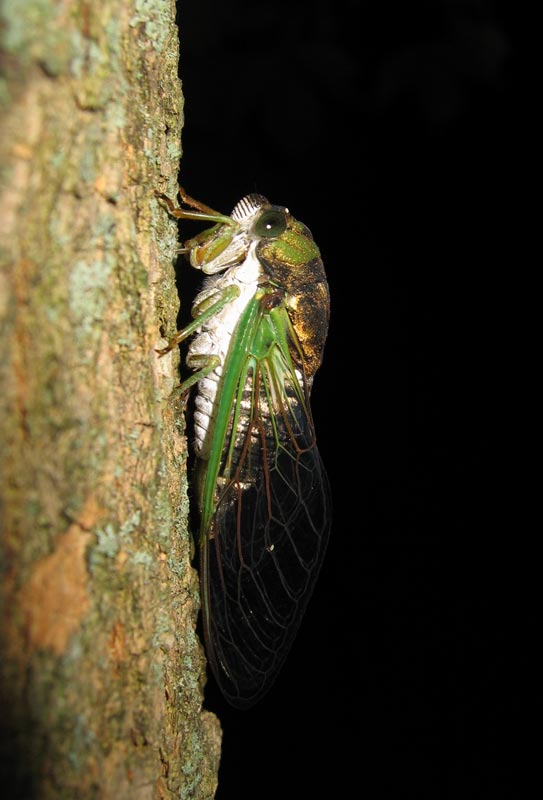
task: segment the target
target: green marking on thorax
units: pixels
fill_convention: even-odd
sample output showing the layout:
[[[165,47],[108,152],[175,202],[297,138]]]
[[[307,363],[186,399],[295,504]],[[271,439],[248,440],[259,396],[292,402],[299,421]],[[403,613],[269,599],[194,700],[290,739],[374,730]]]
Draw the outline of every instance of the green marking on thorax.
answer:
[[[289,226],[278,239],[272,239],[268,241],[262,240],[261,247],[265,255],[270,255],[274,258],[292,265],[301,265],[309,263],[316,258],[320,258],[320,252],[316,244],[312,238],[306,226],[296,220],[291,220]]]

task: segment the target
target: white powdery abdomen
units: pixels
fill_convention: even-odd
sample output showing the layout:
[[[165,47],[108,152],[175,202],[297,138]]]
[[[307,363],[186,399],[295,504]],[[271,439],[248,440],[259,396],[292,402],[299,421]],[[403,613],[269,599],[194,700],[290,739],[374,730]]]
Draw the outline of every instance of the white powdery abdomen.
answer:
[[[219,363],[210,373],[198,382],[198,393],[195,400],[194,425],[194,447],[196,455],[206,459],[206,439],[216,412],[219,383],[230,346],[231,339],[240,318],[247,305],[256,292],[262,268],[254,254],[253,246],[245,260],[241,265],[230,268],[227,272],[213,280],[212,286],[218,297],[222,290],[233,284],[239,288],[239,295],[228,303],[210,319],[203,324],[201,329],[189,346],[187,358],[187,365],[195,370],[205,368],[204,359],[218,357]],[[209,284],[201,295],[209,296]],[[201,296],[196,297],[197,305]]]

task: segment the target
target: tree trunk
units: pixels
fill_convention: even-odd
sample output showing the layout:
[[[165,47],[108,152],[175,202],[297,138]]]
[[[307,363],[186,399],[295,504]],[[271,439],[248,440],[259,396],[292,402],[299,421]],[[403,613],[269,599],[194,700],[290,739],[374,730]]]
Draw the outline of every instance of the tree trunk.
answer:
[[[197,579],[190,564],[191,546],[187,528],[186,451],[175,357],[158,358],[155,349],[163,344],[159,331],[173,334],[178,306],[173,267],[177,229],[153,195],[155,189],[175,195],[182,116],[173,0],[69,0],[63,3],[34,0],[7,0],[1,13],[3,79],[0,142],[2,172],[0,306],[0,508],[2,571],[2,787],[5,797],[31,799],[213,798],[221,738],[217,720],[201,710],[205,658],[194,629],[199,603]]]

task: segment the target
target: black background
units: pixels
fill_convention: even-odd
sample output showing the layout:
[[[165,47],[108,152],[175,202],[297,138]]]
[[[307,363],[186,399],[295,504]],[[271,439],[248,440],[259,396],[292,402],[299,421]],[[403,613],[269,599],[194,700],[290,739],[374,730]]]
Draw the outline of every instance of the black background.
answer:
[[[324,363],[314,384],[313,405],[320,449],[331,478],[335,510],[332,536],[324,568],[294,648],[272,692],[251,711],[230,710],[210,677],[205,705],[219,715],[224,733],[218,800],[279,797],[458,798],[509,796],[516,778],[503,723],[515,702],[507,662],[515,646],[510,598],[513,577],[505,578],[498,530],[506,502],[499,488],[501,429],[495,404],[507,381],[503,368],[506,319],[501,301],[504,287],[499,267],[509,256],[516,142],[516,31],[505,2],[434,0],[406,2],[243,2],[213,3],[204,0],[180,3],[181,73],[186,101],[181,182],[189,194],[227,214],[244,194],[255,191],[288,208],[311,229],[323,255],[331,290],[332,316]],[[186,263],[180,265],[182,286],[190,280]]]

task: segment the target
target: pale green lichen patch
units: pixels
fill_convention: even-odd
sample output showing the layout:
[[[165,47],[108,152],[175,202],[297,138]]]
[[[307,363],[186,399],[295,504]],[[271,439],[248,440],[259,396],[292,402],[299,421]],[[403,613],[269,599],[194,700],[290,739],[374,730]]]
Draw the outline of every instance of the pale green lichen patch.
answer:
[[[46,0],[12,0],[8,3],[3,3],[0,7],[0,18],[3,24],[3,46],[5,50],[24,62],[39,61],[50,75],[58,75],[67,71],[73,55],[71,33],[64,5]]]
[[[97,556],[105,556],[108,558],[114,558],[118,554],[120,547],[120,543],[118,533],[110,522],[103,527],[97,527],[94,531],[97,541],[91,551],[91,564],[95,561]]]
[[[149,42],[157,52],[162,52],[171,34],[164,24],[164,16],[169,14],[169,4],[163,0],[135,0],[134,7],[134,13],[130,21],[130,26],[135,27],[142,26]]]
[[[122,539],[129,537],[136,531],[140,528],[141,523],[142,519],[142,513],[140,509],[136,509],[129,518],[124,521],[120,528],[119,533],[119,537]]]
[[[114,255],[106,253],[101,260],[88,261],[81,258],[75,262],[69,277],[69,309],[73,323],[77,328],[80,336],[95,341],[101,336],[100,328],[96,326],[96,322],[103,319],[109,299],[108,288],[110,279],[116,262]]]

